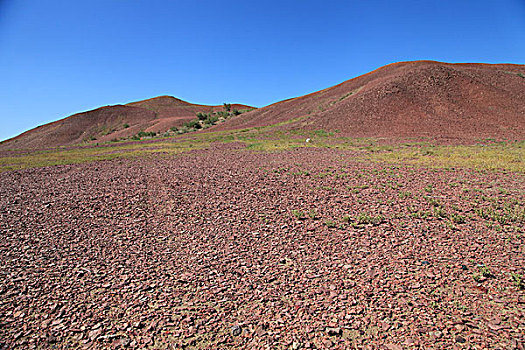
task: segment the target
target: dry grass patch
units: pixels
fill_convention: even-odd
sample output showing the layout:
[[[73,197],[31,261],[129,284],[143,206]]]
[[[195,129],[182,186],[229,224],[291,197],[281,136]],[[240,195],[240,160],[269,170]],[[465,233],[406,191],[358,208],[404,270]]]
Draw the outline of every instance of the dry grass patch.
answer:
[[[197,142],[187,140],[179,142],[140,143],[123,145],[107,146],[103,147],[97,146],[84,148],[68,149],[60,149],[29,153],[3,157],[0,158],[0,172],[14,170],[59,165],[73,164],[120,158],[130,158],[155,154],[171,155],[201,149],[207,147],[209,143],[203,141]]]
[[[434,146],[425,146],[414,148],[403,148],[395,146],[374,152],[370,152],[366,155],[372,160],[407,165],[421,166],[435,168],[469,168],[477,170],[504,170],[516,172],[525,172],[525,142],[519,142],[507,144],[481,145]]]

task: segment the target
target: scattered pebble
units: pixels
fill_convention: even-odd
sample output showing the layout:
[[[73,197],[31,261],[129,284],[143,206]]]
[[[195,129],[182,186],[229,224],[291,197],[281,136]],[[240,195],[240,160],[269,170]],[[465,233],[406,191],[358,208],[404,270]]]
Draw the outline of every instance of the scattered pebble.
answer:
[[[96,162],[96,173],[92,163],[4,172],[0,179],[0,259],[3,267],[0,282],[2,306],[0,337],[6,348],[122,347],[227,348],[312,348],[343,348],[362,347],[402,349],[409,337],[413,347],[431,348],[468,342],[469,346],[496,348],[512,339],[521,342],[520,325],[524,324],[524,292],[513,286],[509,273],[523,273],[523,236],[513,232],[510,225],[489,228],[486,221],[476,214],[480,198],[477,191],[459,191],[457,186],[479,189],[485,197],[499,199],[497,187],[513,189],[511,199],[525,204],[525,175],[508,172],[478,172],[408,167],[355,161],[354,152],[312,148],[268,154],[240,151],[241,146],[233,143],[214,146],[199,153]],[[458,231],[447,226],[448,218],[433,216],[429,197],[438,200],[447,212],[458,212],[467,218]],[[496,275],[478,284],[464,268],[473,262],[483,261]],[[385,218],[375,226],[355,224],[360,213]],[[337,224],[334,230],[325,225],[327,219]],[[299,221],[291,210],[304,213]],[[433,183],[431,195],[423,189]],[[296,176],[306,170],[311,176]]]

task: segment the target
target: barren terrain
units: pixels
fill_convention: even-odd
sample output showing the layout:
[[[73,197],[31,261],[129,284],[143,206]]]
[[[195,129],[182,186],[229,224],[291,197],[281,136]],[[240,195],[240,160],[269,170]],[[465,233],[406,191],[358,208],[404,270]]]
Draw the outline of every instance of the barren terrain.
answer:
[[[195,118],[195,112],[209,113],[224,107],[195,105],[167,96],[82,113],[29,131],[0,144],[0,349],[140,348],[144,349],[525,349],[525,68],[520,65],[450,64],[422,61],[393,64],[331,88],[235,116],[230,110],[199,117],[198,125],[152,137],[152,133]]]
[[[286,149],[276,152],[252,151],[241,142],[211,143],[200,149],[179,154],[166,153],[77,164],[22,169],[0,173],[0,260],[0,348],[118,348],[219,349],[231,348],[312,349],[415,349],[522,348],[525,341],[525,314],[524,269],[525,179],[522,171],[472,169],[459,167],[433,168],[364,159],[360,150],[316,147]]]

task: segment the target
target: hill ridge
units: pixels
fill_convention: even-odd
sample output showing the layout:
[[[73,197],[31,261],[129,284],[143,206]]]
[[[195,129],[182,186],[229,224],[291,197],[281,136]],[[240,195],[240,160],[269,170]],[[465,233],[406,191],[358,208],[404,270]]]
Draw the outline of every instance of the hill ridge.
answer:
[[[485,63],[450,63],[428,60],[395,62],[319,91],[277,102],[233,118],[208,130],[217,131],[282,124],[277,127],[282,130],[305,129],[324,129],[353,137],[376,137],[405,138],[422,137],[470,141],[482,138],[525,139],[525,65],[506,63],[493,64]],[[162,95],[153,98],[121,104],[106,106],[74,114],[66,118],[36,127],[0,144],[0,149],[35,148],[54,147],[92,141],[102,142],[117,138],[129,137],[140,131],[151,132],[163,132],[194,119],[197,112],[208,113],[224,109],[222,105],[218,106],[193,104],[169,95]],[[232,109],[244,109],[252,107],[239,104],[232,104]]]
[[[356,137],[429,137],[470,140],[487,137],[519,139],[525,137],[525,90],[525,65],[509,64],[462,63],[444,63],[436,61],[421,60],[393,63],[319,91],[275,103],[251,112],[215,127],[214,130],[220,130],[264,126],[286,122],[280,129],[325,129]]]
[[[10,139],[0,142],[0,149],[39,149],[70,145],[89,142],[104,142],[114,139],[130,137],[142,131],[160,133],[169,130],[174,127],[181,127],[184,123],[196,118],[196,113],[222,110],[225,106],[203,105],[193,104],[169,95],[162,95],[156,97],[124,104],[107,105],[90,110],[77,113],[55,121],[38,126]],[[252,107],[240,104],[231,104],[232,108],[239,109],[251,109]]]

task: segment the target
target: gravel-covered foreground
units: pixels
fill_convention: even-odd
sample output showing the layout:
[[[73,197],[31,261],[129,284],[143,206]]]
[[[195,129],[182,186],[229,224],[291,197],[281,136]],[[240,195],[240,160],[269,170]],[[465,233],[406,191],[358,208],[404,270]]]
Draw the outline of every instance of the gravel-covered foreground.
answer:
[[[351,152],[310,148],[271,154],[251,153],[231,143],[180,156],[103,162],[1,173],[0,178],[0,348],[209,348],[298,349],[302,348],[435,349],[523,349],[525,340],[525,290],[520,290],[519,277],[525,277],[524,228],[525,177],[521,174],[479,172],[455,169],[419,169],[358,162]]]

